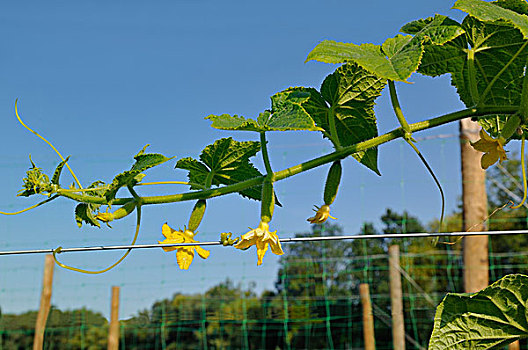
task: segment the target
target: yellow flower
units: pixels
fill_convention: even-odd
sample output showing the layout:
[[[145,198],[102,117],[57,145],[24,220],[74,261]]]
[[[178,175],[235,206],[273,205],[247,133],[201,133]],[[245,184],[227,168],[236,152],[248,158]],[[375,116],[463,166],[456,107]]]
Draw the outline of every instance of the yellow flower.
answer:
[[[278,231],[270,232],[268,223],[263,222],[261,221],[257,229],[252,229],[247,233],[241,236],[240,240],[235,246],[235,248],[240,249],[246,249],[255,244],[257,248],[257,252],[258,260],[257,265],[261,265],[264,256],[268,248],[268,245],[271,246],[271,250],[274,254],[279,255],[284,254],[278,237],[276,233]]]
[[[507,159],[506,153],[503,147],[504,142],[500,139],[494,139],[485,132],[484,129],[480,129],[480,135],[481,139],[471,144],[475,150],[486,153],[481,157],[481,168],[486,169],[495,163],[499,160],[501,162]]]
[[[329,217],[333,219],[337,219],[336,218],[330,215],[330,206],[328,205],[324,205],[320,207],[314,206],[318,209],[316,212],[315,216],[309,218],[306,220],[313,224],[320,224],[326,221]]]
[[[188,269],[194,257],[194,249],[202,259],[206,259],[210,255],[209,251],[205,250],[199,246],[185,246],[181,247],[161,247],[166,252],[177,250],[176,256],[178,265],[182,269]],[[161,244],[178,243],[199,243],[194,240],[194,234],[192,231],[185,229],[182,231],[173,230],[166,222],[162,227],[162,233],[166,239],[158,242]]]

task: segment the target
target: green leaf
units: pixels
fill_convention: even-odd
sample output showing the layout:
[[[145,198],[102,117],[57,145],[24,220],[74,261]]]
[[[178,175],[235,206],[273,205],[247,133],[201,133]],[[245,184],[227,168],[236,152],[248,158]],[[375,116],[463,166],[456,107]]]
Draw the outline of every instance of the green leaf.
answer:
[[[528,18],[526,15],[528,12],[528,6],[526,2],[527,1],[517,0],[500,1],[495,3],[491,3],[479,0],[458,0],[453,7],[453,8],[461,10],[482,21],[491,21],[496,23],[494,24],[506,24],[512,25],[521,31],[525,39],[528,39]],[[508,9],[509,6],[513,9]],[[517,12],[522,11],[521,14]]]
[[[210,171],[210,170],[206,165],[199,161],[190,157],[179,159],[175,167],[176,168],[187,170],[189,171],[188,175],[189,181],[194,184],[191,184],[191,189],[196,190],[204,187],[192,185],[195,184],[205,185],[207,177]]]
[[[211,170],[216,174],[218,174],[224,171],[230,171],[232,168],[241,163],[249,163],[249,158],[255,156],[260,149],[260,143],[251,141],[241,142],[235,141],[230,137],[220,139],[214,142],[214,144],[206,146],[200,156],[200,160]]]
[[[85,203],[81,203],[76,206],[75,211],[75,219],[77,223],[78,227],[82,227],[82,222],[95,226],[100,227],[100,224],[94,215],[97,211],[98,206],[94,207],[94,204]]]
[[[59,183],[61,173],[63,169],[63,168],[69,159],[70,157],[68,156],[64,161],[60,162],[56,168],[52,177],[51,183],[54,184],[58,185]]]
[[[462,349],[496,349],[522,338],[528,337],[528,325],[526,304],[528,300],[528,276],[516,274],[508,275],[481,291],[472,295],[462,294],[448,294],[437,308],[434,322],[434,326],[429,345],[429,350]]]
[[[141,173],[148,169],[166,162],[174,158],[174,157],[169,158],[159,154],[150,154],[144,153],[147,146],[147,144],[134,158],[136,161],[131,168],[131,169],[122,173],[117,175],[109,186],[104,195],[109,203],[114,199],[118,191],[121,187],[137,185],[145,175]]]
[[[135,156],[136,163],[132,166],[131,171],[138,171],[142,172],[148,169],[164,163],[174,158],[175,157],[168,158],[163,155],[159,154],[141,154]]]
[[[321,131],[322,129],[317,126],[312,118],[301,105],[310,99],[310,91],[296,90],[294,87],[275,94],[271,97],[272,103],[272,115],[264,113],[260,115],[258,120],[272,130],[300,130]]]
[[[236,141],[231,138],[218,139],[214,144],[206,146],[200,156],[200,160],[189,158],[180,159],[176,164],[176,168],[188,170],[188,177],[190,182],[199,184],[205,186],[208,177],[212,176],[211,180],[211,184],[216,186],[225,185],[229,185],[257,177],[264,176],[250,163],[249,158],[255,156],[260,149],[260,142],[240,142]],[[261,200],[261,186],[257,186],[238,192],[243,196],[257,200]],[[191,189],[197,189],[197,186],[191,186]]]
[[[110,184],[108,188],[105,193],[105,198],[109,204],[114,200],[118,191],[121,187],[130,186],[135,186],[139,182],[140,182],[145,175],[140,172],[141,171],[135,170],[129,170],[117,175]]]
[[[313,119],[318,127],[324,130],[323,135],[333,141],[335,145],[348,146],[378,136],[376,119],[374,113],[375,98],[379,97],[386,83],[385,80],[369,72],[356,64],[347,64],[340,67],[326,78],[322,84],[320,93],[312,88],[291,88],[292,92],[310,92],[310,98],[300,103],[302,107]],[[354,158],[380,175],[377,165],[377,147],[353,154]],[[330,125],[330,118],[334,119],[337,135],[333,135],[332,129]]]
[[[26,176],[23,180],[23,187],[16,196],[21,196],[28,197],[32,195],[41,193],[50,192],[52,191],[51,183],[48,176],[42,172],[42,169],[37,167],[32,160],[30,155],[29,157],[31,164],[31,168],[26,172]]]
[[[464,33],[457,23],[444,16],[437,15],[429,21],[408,27],[413,31],[414,36],[407,36],[399,35],[394,38],[390,38],[381,46],[368,43],[360,45],[330,41],[324,41],[315,47],[308,56],[307,61],[314,60],[330,63],[354,62],[370,72],[382,78],[397,81],[405,81],[418,68],[423,51],[423,43],[426,41],[436,45],[442,45]]]
[[[212,122],[211,126],[214,128],[224,130],[250,131],[258,131],[256,132],[265,131],[262,126],[260,126],[258,122],[254,120],[249,118],[245,118],[241,116],[233,115],[224,114],[220,115],[210,115],[204,119],[210,119]]]
[[[522,82],[528,50],[518,51],[526,41],[519,30],[511,26],[505,26],[503,21],[499,26],[496,22],[484,22],[468,15],[463,21],[461,26],[465,34],[449,42],[442,46],[426,44],[423,57],[418,72],[430,76],[436,76],[447,73],[451,73],[452,83],[456,88],[461,100],[469,107],[477,105],[519,105],[522,88]],[[486,130],[493,134],[493,129],[489,126],[495,123],[496,116],[489,116],[493,120],[486,121],[480,118],[479,122]],[[471,61],[475,69],[475,78],[471,81],[469,72]],[[504,1],[496,3],[506,6],[517,2],[515,1],[509,2]],[[408,27],[417,26],[416,22]],[[500,120],[505,119],[504,115],[500,116]],[[471,87],[474,86],[473,93]]]
[[[283,131],[306,130],[316,131],[321,130],[315,124],[312,118],[300,107],[299,103],[306,100],[310,97],[308,92],[293,92],[289,89],[271,96],[272,106],[272,111],[267,110],[260,114],[256,120],[235,115],[233,116],[225,114],[219,116],[215,115],[211,115],[205,118],[213,122],[211,126],[218,129],[229,130],[256,131],[256,132],[275,131]]]
[[[100,223],[95,217],[99,211],[100,206],[102,205],[90,203],[81,203],[76,206],[75,211],[75,219],[79,227],[81,227],[83,222],[95,226],[100,227]],[[88,195],[103,198],[106,191],[105,183],[101,181],[96,181],[86,188],[91,190],[84,192]]]

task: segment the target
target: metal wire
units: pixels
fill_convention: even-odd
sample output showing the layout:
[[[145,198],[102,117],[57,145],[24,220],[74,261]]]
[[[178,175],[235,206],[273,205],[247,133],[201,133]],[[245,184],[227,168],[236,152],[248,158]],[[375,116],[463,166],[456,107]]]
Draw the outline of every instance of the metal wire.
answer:
[[[352,235],[326,236],[318,237],[305,237],[285,238],[278,240],[282,243],[303,242],[330,241],[349,240],[374,239],[390,239],[413,238],[451,237],[472,236],[483,236],[488,235],[492,236],[499,235],[508,235],[527,234],[528,230],[506,230],[504,231],[485,231],[463,232],[422,233],[388,234]],[[205,246],[224,245],[217,240],[216,242],[203,242],[189,243],[167,244],[149,244],[105,246],[75,247],[71,248],[49,249],[17,250],[19,251],[0,251],[0,255],[44,254],[47,253],[52,253],[58,249],[57,253],[76,252],[102,251],[109,250],[144,249],[170,247],[199,246]]]

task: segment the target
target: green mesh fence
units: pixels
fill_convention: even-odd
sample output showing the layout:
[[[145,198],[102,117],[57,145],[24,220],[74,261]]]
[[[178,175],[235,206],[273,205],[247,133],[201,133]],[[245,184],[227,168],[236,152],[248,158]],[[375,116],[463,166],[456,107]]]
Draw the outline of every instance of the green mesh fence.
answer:
[[[150,310],[146,310],[127,320],[121,320],[121,349],[363,349],[362,314],[358,291],[359,282],[369,282],[374,318],[377,349],[391,349],[390,305],[388,275],[388,255],[376,255],[342,258],[322,257],[318,259],[290,259],[282,268],[276,291],[257,295],[228,282],[216,289],[197,295],[175,294],[172,298],[156,302]],[[436,305],[448,291],[462,291],[462,261],[460,252],[448,246],[440,250],[423,253],[402,253],[401,261],[407,345],[409,349],[426,348],[431,329]],[[105,349],[108,329],[106,318],[87,309],[72,311],[51,310],[45,335],[45,349]],[[3,315],[1,319],[0,342],[1,349],[28,349],[32,347],[33,330],[36,312],[30,312],[23,315]],[[507,273],[526,271],[527,253],[490,254],[490,275],[494,279]]]

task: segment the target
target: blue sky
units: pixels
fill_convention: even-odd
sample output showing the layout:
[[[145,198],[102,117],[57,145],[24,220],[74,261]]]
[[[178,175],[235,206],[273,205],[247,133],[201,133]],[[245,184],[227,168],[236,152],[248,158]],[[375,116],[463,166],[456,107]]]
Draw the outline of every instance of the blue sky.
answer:
[[[460,19],[463,14],[450,8],[450,1],[294,1],[283,2],[215,1],[71,1],[23,2],[7,1],[0,3],[0,82],[1,145],[4,153],[0,161],[0,210],[15,211],[33,204],[36,199],[15,198],[29,164],[28,155],[49,174],[59,161],[51,150],[18,124],[13,113],[14,99],[19,98],[19,113],[29,125],[52,141],[66,155],[71,155],[70,163],[85,186],[96,180],[111,181],[116,174],[131,167],[133,155],[149,142],[151,151],[179,158],[199,155],[201,150],[218,138],[232,136],[238,140],[256,140],[254,133],[217,131],[203,118],[210,114],[231,113],[253,118],[269,106],[271,95],[291,86],[319,86],[326,75],[337,67],[315,62],[303,63],[310,50],[322,40],[381,43],[409,21],[441,13]],[[108,314],[110,285],[122,285],[122,318],[176,292],[197,293],[228,278],[246,284],[255,280],[257,290],[272,289],[277,269],[277,258],[268,252],[263,265],[257,269],[255,251],[238,252],[231,249],[211,248],[212,254],[206,262],[197,257],[188,272],[177,269],[174,255],[155,250],[133,252],[122,265],[104,275],[90,276],[57,269],[52,303],[62,309],[86,307]],[[399,211],[406,210],[428,221],[439,215],[440,201],[436,187],[412,151],[399,140],[379,148],[381,178],[351,159],[344,162],[344,179],[332,212],[349,235],[357,233],[363,221],[376,222],[387,206]],[[128,243],[133,235],[134,218],[115,223],[114,229],[77,228],[73,217],[74,202],[63,199],[17,217],[0,217],[1,250],[30,249]],[[276,210],[271,226],[284,238],[311,229],[306,221],[314,204],[321,204],[326,166],[278,183],[276,189],[284,207]],[[4,312],[17,312],[38,308],[43,256],[0,256],[0,306]],[[414,74],[410,84],[398,84],[401,104],[410,123],[463,108],[447,77],[431,79]],[[197,239],[216,240],[219,232],[229,231],[240,234],[259,224],[259,204],[232,195],[211,200]],[[318,133],[293,132],[269,134],[272,164],[276,171],[331,151],[330,145]],[[460,189],[458,144],[456,138],[427,140],[419,144],[445,187],[448,213],[455,208]],[[167,221],[174,229],[186,224],[192,202],[145,208],[139,243],[154,243],[161,238],[161,225]],[[103,268],[118,258],[119,252],[61,255],[65,263],[94,269]],[[398,126],[385,90],[376,107],[380,134]],[[147,172],[147,181],[185,180],[186,172],[173,170],[173,163]],[[187,187],[162,186],[141,190],[141,194],[186,192]],[[457,133],[456,123],[416,135],[420,137]],[[63,184],[73,182],[65,172]],[[254,161],[263,170],[260,159]]]

